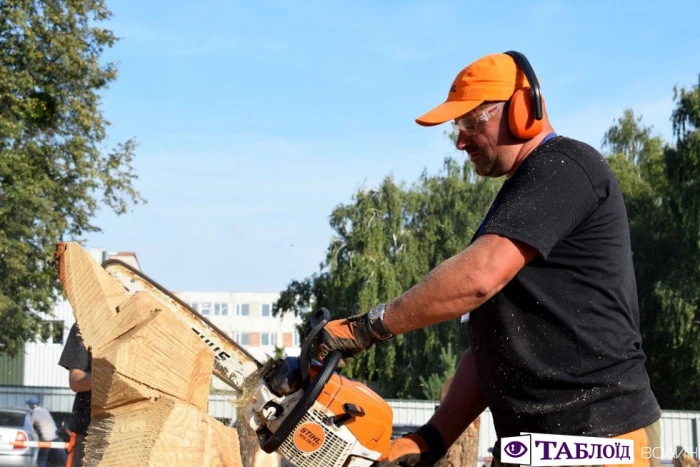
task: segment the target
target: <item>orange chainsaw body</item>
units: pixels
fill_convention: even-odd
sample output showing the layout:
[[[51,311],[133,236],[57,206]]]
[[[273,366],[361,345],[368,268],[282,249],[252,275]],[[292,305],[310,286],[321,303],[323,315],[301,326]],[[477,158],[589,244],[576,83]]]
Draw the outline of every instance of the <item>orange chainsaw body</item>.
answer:
[[[362,408],[365,415],[351,418],[345,425],[353,434],[361,445],[370,450],[380,452],[383,458],[389,455],[391,444],[393,413],[391,406],[377,394],[365,385],[347,378],[335,373],[323,388],[321,393],[315,400],[335,415],[342,415],[344,411],[343,405],[349,403]],[[312,366],[311,373],[314,378],[316,368]]]

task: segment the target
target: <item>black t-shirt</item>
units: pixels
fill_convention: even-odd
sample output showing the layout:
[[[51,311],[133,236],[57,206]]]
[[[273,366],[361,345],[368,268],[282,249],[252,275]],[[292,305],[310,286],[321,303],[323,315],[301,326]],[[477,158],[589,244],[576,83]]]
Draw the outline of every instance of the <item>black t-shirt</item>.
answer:
[[[91,355],[85,347],[76,322],[71,329],[58,364],[69,370],[72,368],[80,369],[86,372],[91,372]],[[74,432],[81,435],[87,435],[88,426],[91,418],[91,391],[85,392],[78,392],[75,397],[72,411],[72,415],[69,428]]]
[[[662,413],[651,390],[641,343],[637,294],[626,209],[616,178],[600,153],[586,144],[563,137],[555,137],[537,147],[504,184],[477,234],[495,234],[526,243],[541,254],[528,264],[497,294],[469,315],[469,329],[477,372],[499,437],[516,436],[523,432],[610,437],[633,431],[656,421]]]

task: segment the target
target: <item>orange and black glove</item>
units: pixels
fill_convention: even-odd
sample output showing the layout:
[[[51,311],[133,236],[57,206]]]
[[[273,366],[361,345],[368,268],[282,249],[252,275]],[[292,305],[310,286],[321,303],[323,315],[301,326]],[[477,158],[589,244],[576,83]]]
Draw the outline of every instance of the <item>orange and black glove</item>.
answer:
[[[377,467],[425,467],[432,466],[446,454],[446,450],[442,436],[437,429],[432,425],[424,425],[418,429],[416,433],[408,433],[392,442],[391,450],[387,458],[374,464]]]
[[[379,340],[374,335],[363,319],[364,314],[359,316],[330,321],[324,327],[321,332],[319,348],[318,349],[319,357],[322,361],[331,351],[339,350],[343,358],[338,366],[342,368],[345,364],[349,364],[354,356],[367,349],[373,344]]]
[[[346,319],[330,321],[321,331],[319,347],[319,357],[322,361],[330,352],[336,350],[340,351],[343,358],[340,367],[350,362],[354,356],[367,349],[374,343],[394,338],[394,334],[385,326],[383,320],[386,304],[380,303],[365,314],[353,316]]]

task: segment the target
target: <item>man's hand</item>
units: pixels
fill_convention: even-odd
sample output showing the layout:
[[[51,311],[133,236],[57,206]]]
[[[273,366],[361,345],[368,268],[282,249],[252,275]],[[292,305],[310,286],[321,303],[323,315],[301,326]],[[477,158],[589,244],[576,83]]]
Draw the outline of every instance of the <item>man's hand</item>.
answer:
[[[425,442],[421,437],[414,433],[409,433],[394,441],[391,446],[391,450],[388,458],[378,463],[377,467],[391,467],[396,466],[409,467],[418,466],[420,461],[421,453],[427,451],[427,446]]]
[[[351,361],[354,356],[367,349],[377,340],[368,326],[364,315],[352,317],[346,319],[334,320],[327,323],[321,331],[319,350],[319,357],[322,361],[331,351],[339,350],[343,358],[339,367],[342,367]]]
[[[424,425],[418,429],[416,433],[408,433],[392,442],[391,450],[387,458],[375,464],[376,467],[422,467],[433,466],[438,460],[444,456],[446,451],[441,436],[435,427],[428,425]],[[426,439],[431,440],[430,445]]]

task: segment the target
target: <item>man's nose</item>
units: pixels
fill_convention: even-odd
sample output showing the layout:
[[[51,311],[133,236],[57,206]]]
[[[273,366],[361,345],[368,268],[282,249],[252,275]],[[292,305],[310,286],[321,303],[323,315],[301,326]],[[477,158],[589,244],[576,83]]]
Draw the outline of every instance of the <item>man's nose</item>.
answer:
[[[459,131],[456,138],[455,145],[458,150],[464,150],[467,146],[471,139],[464,131]]]

